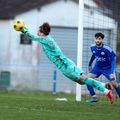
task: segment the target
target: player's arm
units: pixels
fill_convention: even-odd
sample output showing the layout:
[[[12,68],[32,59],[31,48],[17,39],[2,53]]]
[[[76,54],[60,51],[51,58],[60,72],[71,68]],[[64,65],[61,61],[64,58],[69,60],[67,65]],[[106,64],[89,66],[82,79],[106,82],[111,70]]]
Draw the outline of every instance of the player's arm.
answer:
[[[115,69],[114,71],[115,67],[114,69],[116,61],[116,54],[112,49],[110,46],[105,45],[104,48],[106,49],[106,53],[108,57],[111,62],[111,74],[114,74]]]
[[[92,64],[95,58],[95,57],[92,53],[92,55],[89,62],[89,66],[92,66]]]
[[[30,38],[31,38],[31,40],[39,42],[43,44],[47,43],[46,42],[41,36],[36,35],[32,33],[25,27],[21,30],[21,32]]]
[[[35,35],[30,32],[29,31],[25,26],[24,22],[20,19],[16,19],[13,23],[13,26],[16,31],[20,31],[24,34],[31,38],[31,40],[36,41],[37,41],[43,44],[47,44],[46,40],[45,39],[45,38],[40,37],[42,36]]]
[[[111,74],[114,74],[115,65],[116,61],[116,53],[110,48],[112,47],[106,46],[107,53],[109,58],[110,58],[111,62]]]
[[[92,68],[92,64],[95,58],[94,54],[93,53],[90,59],[89,64],[89,65],[88,69],[91,70]]]
[[[88,68],[89,72],[92,68],[92,64],[95,59],[95,56],[92,51],[92,47],[90,47],[92,54],[92,55],[89,61]]]
[[[115,68],[116,58],[114,53],[112,51],[111,58],[111,72],[110,77],[111,79],[115,78],[114,71],[115,73]]]
[[[110,55],[111,57],[111,74],[115,73],[114,72],[116,61],[116,55],[113,50]]]

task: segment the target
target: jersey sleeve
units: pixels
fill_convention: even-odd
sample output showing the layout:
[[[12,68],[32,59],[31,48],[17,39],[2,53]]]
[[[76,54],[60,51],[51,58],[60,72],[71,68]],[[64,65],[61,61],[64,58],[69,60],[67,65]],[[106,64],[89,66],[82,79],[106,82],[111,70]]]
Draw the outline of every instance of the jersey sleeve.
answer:
[[[114,73],[114,69],[116,62],[116,55],[114,51],[112,51],[111,54],[111,73]]]
[[[95,54],[94,56],[93,52],[89,62],[89,66],[91,66],[95,58]],[[92,52],[92,47],[91,50]]]
[[[110,57],[111,63],[111,72],[113,75],[114,71],[115,67],[114,69],[116,62],[116,54],[109,46],[107,50],[108,52],[108,56]]]
[[[89,62],[89,66],[91,66],[95,58],[95,57],[92,53],[92,55]]]
[[[45,39],[40,36],[36,35],[32,33],[26,28],[23,28],[25,29],[21,32],[24,34],[29,37],[32,41],[36,41],[41,43],[42,44],[47,44]]]
[[[113,74],[114,73],[114,69],[116,61],[114,58],[111,62],[111,73]]]

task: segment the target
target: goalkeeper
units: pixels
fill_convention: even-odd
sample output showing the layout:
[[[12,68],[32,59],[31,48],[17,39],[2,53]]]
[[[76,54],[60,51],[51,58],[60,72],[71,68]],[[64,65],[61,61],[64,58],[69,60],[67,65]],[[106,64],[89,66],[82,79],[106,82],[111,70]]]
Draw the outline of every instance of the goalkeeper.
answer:
[[[54,63],[57,67],[66,77],[79,84],[83,85],[85,84],[90,85],[104,93],[105,93],[105,94],[108,98],[110,100],[111,104],[114,102],[114,97],[111,90],[109,90],[103,86],[101,82],[97,81],[96,80],[92,78],[87,78],[84,74],[83,76],[83,71],[77,67],[76,66],[70,59],[65,56],[61,50],[58,45],[54,40],[49,34],[51,30],[51,28],[49,24],[49,23],[46,22],[42,24],[39,28],[37,35],[35,35],[29,32],[27,28],[24,28],[20,31],[24,34],[29,37],[34,41],[41,43],[42,45],[43,50],[47,56],[50,60],[50,61]]]

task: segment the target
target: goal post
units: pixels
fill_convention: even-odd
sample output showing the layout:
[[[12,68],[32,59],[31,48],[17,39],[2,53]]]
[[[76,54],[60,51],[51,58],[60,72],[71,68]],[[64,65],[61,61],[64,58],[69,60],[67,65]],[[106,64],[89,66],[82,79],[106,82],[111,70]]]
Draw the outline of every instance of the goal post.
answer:
[[[82,68],[82,60],[83,52],[82,54],[83,48],[83,16],[84,4],[84,0],[79,0],[79,13],[78,17],[79,15],[78,19],[79,17],[78,22],[78,36],[77,51],[77,66],[81,68]],[[81,84],[80,86],[77,82],[76,85],[76,101],[81,101],[81,93],[82,95],[81,90]]]

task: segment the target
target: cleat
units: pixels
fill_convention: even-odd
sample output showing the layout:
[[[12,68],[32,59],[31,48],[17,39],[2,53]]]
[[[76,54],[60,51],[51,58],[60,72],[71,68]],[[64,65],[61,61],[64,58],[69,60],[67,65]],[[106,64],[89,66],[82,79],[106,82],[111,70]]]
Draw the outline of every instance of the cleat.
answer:
[[[87,103],[91,103],[98,102],[98,99],[96,98],[92,98],[88,100],[86,100]]]
[[[114,102],[114,96],[112,92],[112,90],[109,90],[107,94],[106,95],[108,98],[111,104],[115,103]]]

